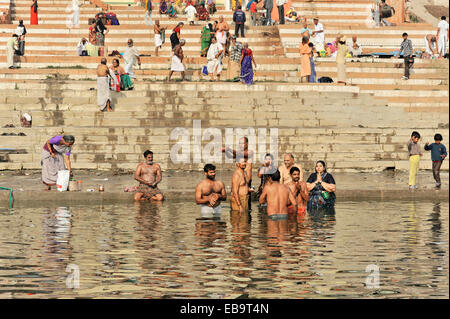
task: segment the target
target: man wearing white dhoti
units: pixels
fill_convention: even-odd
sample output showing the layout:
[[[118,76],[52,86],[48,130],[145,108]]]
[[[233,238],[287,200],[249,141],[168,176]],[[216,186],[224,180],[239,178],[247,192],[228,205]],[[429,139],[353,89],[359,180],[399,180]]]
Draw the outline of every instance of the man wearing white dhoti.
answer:
[[[222,59],[224,50],[222,45],[219,43],[215,37],[211,37],[211,44],[208,50],[207,57],[208,60],[207,65],[208,74],[210,75],[211,81],[214,81],[214,76],[217,75],[217,79],[220,80],[220,74],[222,70],[223,66],[222,65]]]
[[[17,34],[13,34],[11,38],[7,41],[6,47],[7,61],[7,67],[10,69],[18,68],[15,66],[14,59],[15,51],[19,49],[18,45],[19,45],[18,41],[18,37]]]
[[[163,36],[165,32],[165,27],[162,27],[161,28],[159,19],[157,19],[155,20],[154,29],[154,39],[155,51],[155,55],[158,56],[158,49],[160,49],[162,47],[163,43]]]
[[[129,38],[127,43],[128,45],[124,52],[123,56],[125,63],[125,72],[128,73],[128,74],[131,79],[135,79],[136,77],[133,71],[133,66],[137,63],[140,67],[141,63],[140,58],[138,51],[134,46],[133,40]]]
[[[437,51],[436,44],[437,40],[435,36],[431,34],[427,34],[424,39],[425,45],[425,53],[423,56],[423,58],[427,58],[428,59],[432,58]]]
[[[442,16],[440,21],[438,25],[437,33],[436,37],[438,42],[438,48],[439,58],[443,58],[446,53],[446,48],[447,42],[449,38],[449,25],[447,21],[445,16]]]
[[[73,26],[78,28],[79,27],[79,23],[80,11],[78,0],[72,0],[72,8],[73,14],[72,18]]]
[[[181,72],[182,80],[183,81],[184,81],[185,73],[185,67],[183,63],[183,61],[184,57],[182,48],[185,44],[185,40],[181,39],[179,44],[176,45],[172,53],[172,58],[171,69],[169,75],[168,81],[171,81],[171,78],[174,72]]]
[[[194,6],[190,4],[186,7],[185,12],[187,16],[187,22],[191,24],[192,26],[194,23],[195,16],[197,13],[197,11]]]
[[[117,79],[107,66],[107,62],[106,58],[101,58],[101,64],[97,68],[97,99],[98,105],[101,111],[105,111],[105,108],[109,112],[113,111],[111,107],[110,84],[109,85],[110,78]]]

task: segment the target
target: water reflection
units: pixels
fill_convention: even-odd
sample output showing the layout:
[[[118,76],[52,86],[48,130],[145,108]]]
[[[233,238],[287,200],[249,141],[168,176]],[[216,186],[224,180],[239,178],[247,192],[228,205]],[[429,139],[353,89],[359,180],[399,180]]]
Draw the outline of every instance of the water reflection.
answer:
[[[288,220],[269,220],[264,209],[253,210],[251,214],[223,211],[221,219],[199,218],[199,207],[193,203],[166,202],[162,203],[139,203],[128,205],[116,205],[61,207],[34,209],[15,209],[13,214],[0,214],[0,297],[90,297],[109,296],[135,298],[235,298],[241,296],[253,298],[380,297],[448,297],[448,202],[349,202],[336,204],[336,214],[291,215]],[[368,264],[378,264],[382,275],[380,290],[371,290],[363,287],[367,274],[365,270]],[[66,265],[72,262],[80,267],[81,289],[66,289]]]

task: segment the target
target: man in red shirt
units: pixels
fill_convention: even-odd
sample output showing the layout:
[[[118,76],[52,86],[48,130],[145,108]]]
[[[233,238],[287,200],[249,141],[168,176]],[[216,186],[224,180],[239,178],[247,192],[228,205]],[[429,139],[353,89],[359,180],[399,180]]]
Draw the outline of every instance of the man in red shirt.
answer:
[[[254,0],[256,1],[253,1],[250,7],[251,18],[252,22],[252,26],[256,26],[257,15],[257,11],[256,6],[258,2],[258,0]]]

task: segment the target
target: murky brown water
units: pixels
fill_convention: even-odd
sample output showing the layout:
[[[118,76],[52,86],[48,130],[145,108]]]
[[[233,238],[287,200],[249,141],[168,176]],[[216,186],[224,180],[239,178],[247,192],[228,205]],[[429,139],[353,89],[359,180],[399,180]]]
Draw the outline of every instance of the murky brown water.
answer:
[[[108,297],[121,298],[234,298],[240,296],[252,298],[382,298],[427,297],[448,298],[449,270],[448,266],[449,202],[436,203],[428,202],[337,202],[336,215],[313,219],[307,216],[304,220],[290,220],[286,222],[268,222],[264,214],[254,209],[251,220],[244,216],[231,215],[226,208],[221,221],[199,221],[199,207],[192,203],[165,202],[161,205],[151,204],[110,205],[86,207],[17,208],[12,211],[0,209],[0,298]],[[366,288],[366,279],[371,273],[365,270],[369,267],[379,267],[379,288]],[[74,284],[65,268],[70,264],[79,268],[79,288],[69,289],[66,284]]]

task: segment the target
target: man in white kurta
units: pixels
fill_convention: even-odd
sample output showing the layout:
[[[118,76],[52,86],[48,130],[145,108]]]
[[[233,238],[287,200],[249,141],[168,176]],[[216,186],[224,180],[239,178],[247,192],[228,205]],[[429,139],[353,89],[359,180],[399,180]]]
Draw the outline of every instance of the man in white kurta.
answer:
[[[315,48],[317,52],[324,50],[325,35],[324,30],[323,24],[319,22],[319,18],[315,17],[313,20],[314,24],[314,30],[312,34],[313,39]]]
[[[124,52],[123,56],[125,63],[125,67],[124,69],[126,73],[128,73],[129,77],[133,79],[137,79],[133,71],[133,67],[136,63],[137,61],[140,67],[141,63],[138,51],[134,46],[133,41],[132,39],[128,39],[128,45]]]
[[[220,74],[222,70],[223,66],[222,65],[222,58],[224,50],[222,45],[219,43],[215,37],[211,37],[211,44],[208,51],[207,56],[207,61],[208,59],[207,66],[208,73],[212,79],[210,80],[214,80],[214,75],[217,75],[217,79],[220,80]]]
[[[18,50],[18,37],[15,33],[7,42],[6,46],[7,62],[7,67],[11,69],[17,68],[15,67],[14,60],[15,50]]]
[[[197,12],[194,6],[190,5],[186,7],[185,12],[187,16],[187,22],[191,24],[194,24],[195,14],[196,16]]]
[[[437,34],[436,36],[438,44],[438,48],[439,58],[443,58],[446,53],[446,50],[447,42],[449,38],[449,25],[447,21],[445,16],[442,16],[440,21],[438,25]]]

